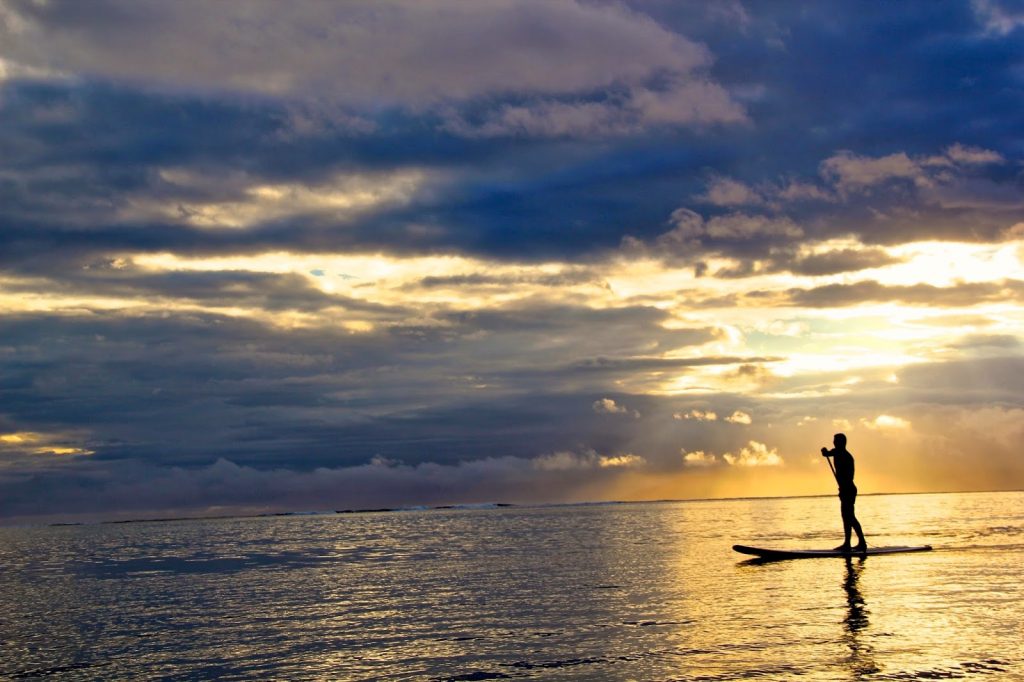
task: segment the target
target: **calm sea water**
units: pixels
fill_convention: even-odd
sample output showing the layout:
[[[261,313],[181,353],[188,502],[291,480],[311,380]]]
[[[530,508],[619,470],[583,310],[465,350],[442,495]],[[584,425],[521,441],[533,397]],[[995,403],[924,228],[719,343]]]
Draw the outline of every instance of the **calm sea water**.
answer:
[[[734,542],[796,547],[828,547],[838,543],[838,500],[817,498],[455,510],[0,529],[0,678],[123,679],[428,680],[539,679],[543,680],[916,679],[955,678],[1024,679],[1024,587],[1024,493],[862,496],[858,512],[872,544],[934,544],[934,552],[849,560],[825,559],[754,564],[729,549]]]

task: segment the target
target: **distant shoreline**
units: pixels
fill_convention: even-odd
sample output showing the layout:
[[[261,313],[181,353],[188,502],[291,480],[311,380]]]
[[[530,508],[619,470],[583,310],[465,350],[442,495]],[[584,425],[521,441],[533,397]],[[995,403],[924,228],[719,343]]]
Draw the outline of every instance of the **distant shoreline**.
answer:
[[[514,508],[573,507],[615,505],[699,503],[753,500],[764,500],[809,499],[834,497],[833,493],[813,495],[753,496],[710,498],[693,498],[646,500],[624,500],[536,503],[509,503],[505,502],[485,503],[449,504],[428,506],[414,505],[403,507],[356,508],[318,511],[289,511],[183,516],[151,517],[94,521],[69,521],[33,524],[32,522],[0,527],[63,527],[130,524],[141,523],[166,523],[180,521],[190,521],[305,516],[327,516],[384,513],[400,513],[434,511],[479,511]],[[902,495],[978,494],[1024,492],[1021,488],[1000,490],[897,492],[865,493],[861,497],[876,497]]]

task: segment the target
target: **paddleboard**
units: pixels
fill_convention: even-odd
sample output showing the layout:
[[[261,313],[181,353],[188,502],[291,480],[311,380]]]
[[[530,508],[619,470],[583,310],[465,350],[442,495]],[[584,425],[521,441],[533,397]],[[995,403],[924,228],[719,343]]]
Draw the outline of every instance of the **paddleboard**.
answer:
[[[917,546],[897,546],[879,547],[869,546],[865,551],[843,551],[832,549],[782,549],[760,548],[741,545],[734,545],[733,550],[740,553],[764,559],[785,559],[870,556],[901,553],[929,551],[933,548],[929,545]]]

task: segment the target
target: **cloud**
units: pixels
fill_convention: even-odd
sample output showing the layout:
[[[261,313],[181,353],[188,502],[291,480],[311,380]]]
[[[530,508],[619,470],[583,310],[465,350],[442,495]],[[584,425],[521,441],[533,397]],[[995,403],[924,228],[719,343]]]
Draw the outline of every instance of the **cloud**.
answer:
[[[725,420],[730,423],[748,425],[752,424],[752,419],[750,415],[744,412],[738,410],[733,412],[730,416],[726,417]]]
[[[744,179],[714,173],[702,192],[692,195],[694,200],[714,208],[704,215],[684,205],[669,212],[669,230],[648,241],[630,235],[622,241],[626,249],[699,264],[717,256],[741,259],[741,265],[717,269],[717,277],[737,278],[789,269],[796,274],[823,275],[894,264],[895,258],[871,242],[895,243],[933,238],[971,240],[1012,237],[1012,227],[1024,205],[1007,156],[991,148],[955,142],[932,154],[911,154],[903,150],[881,155],[859,154],[849,150],[836,151],[818,163],[818,177],[786,175]],[[814,246],[836,241],[838,236],[855,237],[860,247],[834,249],[832,254]],[[965,221],[973,225],[968,234],[961,231]]]
[[[46,479],[17,477],[0,470],[0,510],[5,518],[38,516],[62,518],[71,515],[98,515],[103,518],[217,510],[255,511],[356,509],[461,503],[547,501],[560,490],[570,495],[599,483],[610,484],[619,471],[642,465],[642,459],[631,454],[605,458],[592,453],[577,455],[566,453],[534,460],[513,457],[489,458],[449,465],[426,463],[409,465],[377,460],[373,463],[301,471],[287,468],[257,469],[222,458],[202,467],[160,467],[128,461],[114,468],[95,461],[88,466],[51,473]]]
[[[721,216],[716,216],[706,221],[700,214],[685,208],[678,208],[670,216],[671,230],[658,237],[656,245],[664,247],[680,247],[699,239],[727,240],[731,241],[778,237],[791,239],[803,236],[803,230],[788,218],[776,218],[760,215],[751,215],[743,213],[732,213]]]
[[[694,409],[684,413],[680,412],[674,414],[673,418],[677,420],[715,421],[719,418],[716,413],[712,411]]]
[[[532,460],[533,468],[543,471],[574,471],[598,469],[632,468],[645,464],[645,458],[630,453],[610,456],[601,455],[592,450],[587,450],[581,453],[566,451],[562,451],[538,457]]]
[[[718,466],[722,461],[730,467],[753,468],[751,467],[780,466],[784,464],[782,457],[778,455],[777,448],[769,448],[765,444],[751,440],[745,447],[741,448],[738,455],[727,452],[720,457],[702,450],[698,450],[687,452],[684,448],[682,455],[684,466],[704,468]]]
[[[834,195],[826,189],[820,187],[814,183],[791,180],[775,192],[774,196],[778,199],[788,202],[796,202],[809,201],[828,202],[835,201]]]
[[[1006,159],[1000,153],[978,147],[966,146],[956,142],[945,151],[945,156],[955,163],[969,165],[977,165],[998,164],[1005,163]]]
[[[870,302],[898,302],[910,305],[944,307],[972,306],[995,301],[1018,301],[1024,291],[1024,283],[1016,280],[1009,280],[990,282],[965,282],[947,287],[942,287],[925,284],[903,285],[885,285],[875,281],[867,280],[850,284],[830,284],[808,289],[795,288],[786,292],[790,302],[797,305],[815,308],[857,305]]]
[[[703,451],[686,452],[684,449],[683,454],[684,465],[694,467],[708,467],[718,464],[718,458],[712,454],[708,454]]]
[[[198,227],[215,228],[241,228],[299,215],[326,214],[343,220],[372,209],[379,210],[385,206],[400,206],[409,202],[427,180],[425,172],[406,168],[392,173],[354,173],[340,174],[312,183],[265,182],[242,174],[210,176],[185,169],[163,169],[159,171],[159,199],[127,196],[117,214],[122,221],[172,221]],[[208,188],[218,187],[218,196],[210,196]]]
[[[962,404],[975,404],[986,401],[1001,404],[1015,404],[1024,398],[1024,389],[1016,379],[1024,369],[1024,358],[1014,352],[997,357],[963,358],[955,356],[948,361],[907,366],[898,372],[901,385],[914,394],[926,395],[931,400],[942,400]]]
[[[747,120],[744,112],[721,87],[708,82],[683,82],[673,84],[669,89],[659,90],[638,87],[621,97],[570,101],[542,100],[525,104],[505,105],[490,113],[480,122],[471,122],[458,113],[449,113],[443,129],[449,132],[475,138],[504,137],[589,137],[640,133],[646,126],[669,125],[704,125],[716,123],[739,123]]]
[[[961,338],[951,345],[951,347],[960,350],[970,351],[985,350],[1004,352],[1008,349],[1016,349],[1022,346],[1022,342],[1018,337],[1008,334],[968,334]]]
[[[901,258],[892,255],[883,249],[875,247],[860,247],[858,248],[846,248],[814,253],[797,255],[791,258],[784,257],[775,259],[771,267],[775,270],[787,270],[796,274],[811,276],[821,276],[881,267],[902,262]]]
[[[848,151],[841,151],[821,163],[821,174],[842,192],[857,191],[884,182],[896,179],[903,179],[922,184],[927,181],[919,164],[914,162],[903,152],[891,154],[883,157],[870,157],[860,156]]]
[[[751,440],[747,446],[741,449],[738,455],[727,453],[721,456],[730,466],[748,467],[779,466],[785,464],[775,448],[770,449],[765,444]]]
[[[987,33],[1003,36],[1010,35],[1024,25],[1024,9],[1022,9],[1011,0],[1007,1],[995,0],[972,0],[971,6],[976,16],[984,25]]]
[[[762,204],[764,201],[760,194],[743,183],[727,177],[715,176],[708,184],[706,192],[695,198],[700,201],[718,206],[750,206]]]
[[[806,461],[793,458],[778,472],[727,465],[806,448],[845,418],[872,491],[900,489],[915,466],[925,488],[1021,481],[1015,406],[1021,403],[1021,265],[1020,32],[1008,3],[880,4],[870,11],[835,1],[803,6],[677,3],[512,2],[241,3],[0,0],[0,433],[23,439],[0,447],[4,509],[142,509],[147,502],[200,509],[264,504],[245,485],[269,491],[267,505],[381,506],[500,497],[551,501],[621,496],[750,494],[753,479],[772,495],[821,491],[801,483]],[[870,480],[872,458],[889,452],[900,444],[899,478]],[[984,476],[969,455],[981,446],[997,453]],[[898,416],[911,425],[885,428],[878,415]],[[850,69],[887,55],[887,69]]]
[[[880,157],[861,156],[848,151],[841,151],[820,163],[820,175],[846,199],[871,191],[909,185],[923,204],[945,208],[993,208],[1013,206],[1020,207],[1019,189],[1005,182],[998,182],[982,174],[986,166],[1006,164],[1006,160],[1002,154],[992,150],[955,143],[938,155],[910,157],[903,151]]]
[[[603,456],[599,457],[598,463],[600,467],[605,468],[636,467],[641,466],[646,463],[645,459],[640,456],[632,454],[614,456]]]
[[[593,411],[600,414],[616,414],[631,415],[635,418],[639,418],[640,414],[635,410],[631,410],[623,405],[616,403],[613,399],[607,398],[603,398],[596,401],[592,404]]]
[[[1019,240],[1024,239],[1024,222],[1020,222],[1012,225],[1004,230],[1002,234],[1002,237],[1007,240]]]
[[[681,124],[743,120],[744,114],[725,90],[705,76],[712,57],[704,46],[666,29],[646,16],[617,5],[592,5],[571,0],[483,3],[470,6],[455,1],[333,5],[310,1],[292,2],[286,10],[273,1],[209,6],[196,0],[169,4],[153,1],[111,2],[84,12],[72,2],[11,2],[0,30],[4,56],[21,69],[69,71],[83,76],[204,90],[244,92],[340,104],[363,109],[391,106],[422,107],[512,93],[538,98],[529,105],[504,105],[483,125],[447,128],[477,135],[522,133],[542,136],[604,132],[646,124]],[[566,103],[550,97],[587,96],[612,89],[625,93],[621,106],[599,101]],[[650,81],[669,75],[670,87],[653,88]],[[128,36],[147,34],[144,46]]]

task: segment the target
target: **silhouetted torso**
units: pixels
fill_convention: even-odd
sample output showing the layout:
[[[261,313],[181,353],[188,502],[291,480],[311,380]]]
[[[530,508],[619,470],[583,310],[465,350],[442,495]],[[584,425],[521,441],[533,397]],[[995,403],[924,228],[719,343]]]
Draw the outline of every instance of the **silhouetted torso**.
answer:
[[[845,449],[834,448],[831,452],[835,466],[836,478],[839,486],[840,494],[849,493],[856,493],[857,489],[854,483],[854,475],[855,467],[853,455]]]

